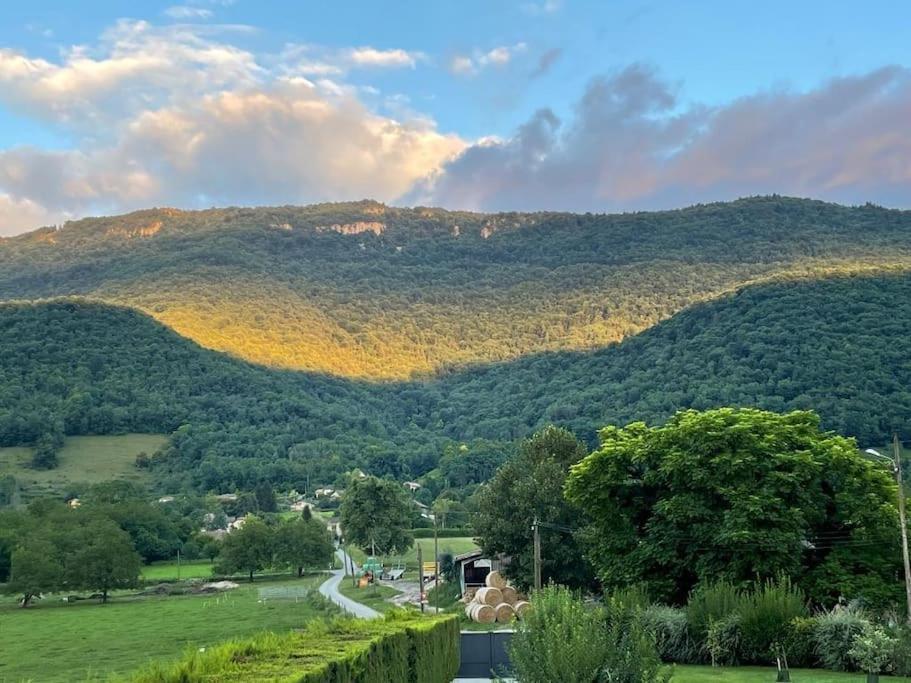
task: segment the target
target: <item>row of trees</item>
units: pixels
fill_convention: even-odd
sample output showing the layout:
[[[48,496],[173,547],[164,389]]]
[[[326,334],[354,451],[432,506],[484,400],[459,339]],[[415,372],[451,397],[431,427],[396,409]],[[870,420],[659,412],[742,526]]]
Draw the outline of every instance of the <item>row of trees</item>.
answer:
[[[300,577],[306,569],[325,569],[331,562],[334,550],[334,545],[325,523],[311,515],[309,508],[305,508],[302,516],[281,521],[274,518],[268,520],[252,515],[247,516],[243,525],[226,536],[222,542],[215,569],[219,574],[247,573],[250,581],[254,581],[254,573],[268,568],[291,568]]]
[[[591,454],[570,432],[550,426],[524,443],[519,454],[498,472],[480,494],[477,528],[484,551],[511,557],[506,571],[523,587],[532,583],[533,562],[530,525],[534,518],[540,520],[544,579],[577,587],[590,586],[595,578],[607,592],[639,585],[654,599],[682,605],[697,586],[724,580],[738,586],[786,575],[817,605],[830,606],[842,599],[860,598],[872,605],[900,604],[903,592],[895,484],[886,468],[863,457],[854,441],[820,429],[819,417],[807,411],[779,414],[753,409],[724,408],[702,412],[683,411],[659,428],[636,422],[624,428],[608,427],[600,431],[600,446]]]

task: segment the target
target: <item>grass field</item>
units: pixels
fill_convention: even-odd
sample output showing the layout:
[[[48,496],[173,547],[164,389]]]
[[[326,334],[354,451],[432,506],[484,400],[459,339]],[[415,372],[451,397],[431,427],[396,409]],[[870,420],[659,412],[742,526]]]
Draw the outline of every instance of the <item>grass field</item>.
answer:
[[[163,581],[193,578],[208,578],[212,576],[213,563],[209,559],[189,562],[182,561],[178,573],[178,566],[176,561],[159,562],[143,566],[141,570],[141,579],[148,581]]]
[[[186,650],[265,630],[281,631],[294,628],[319,615],[319,610],[308,602],[288,596],[296,586],[313,589],[326,578],[322,574],[300,579],[246,584],[221,596],[208,595],[131,598],[119,598],[107,605],[86,602],[69,605],[49,600],[33,608],[22,610],[5,600],[0,608],[0,681],[11,683],[27,680],[51,683],[102,679],[141,667],[151,660],[177,659]]]
[[[399,594],[399,591],[389,587],[380,585],[376,585],[364,588],[358,588],[352,585],[350,578],[342,581],[339,587],[339,592],[348,597],[358,602],[379,612],[384,613],[397,607],[386,600]]]
[[[117,479],[141,481],[148,475],[134,467],[135,458],[141,451],[151,455],[166,442],[167,437],[155,434],[128,434],[120,436],[102,436],[68,437],[58,456],[60,465],[53,470],[41,471],[30,469],[28,464],[32,456],[32,448],[0,448],[0,477],[13,474],[19,485],[22,503],[41,495],[66,493],[74,484],[95,483]]]
[[[416,580],[417,560],[417,547],[421,547],[424,562],[432,562],[434,557],[434,540],[430,539],[416,539],[413,547],[402,555],[381,556],[380,559],[386,567],[395,566],[403,562],[408,570],[408,577]],[[467,537],[459,537],[455,538],[447,538],[438,540],[440,554],[449,553],[457,555],[477,548],[477,544],[473,538]],[[348,548],[351,556],[360,566],[368,555],[358,548],[352,546]]]
[[[773,683],[776,679],[776,672],[775,668],[751,667],[736,667],[714,668],[707,666],[675,666],[671,683]],[[823,670],[791,669],[791,683],[863,683],[866,679],[865,674],[832,672]],[[910,678],[881,676],[882,683],[911,683]]]

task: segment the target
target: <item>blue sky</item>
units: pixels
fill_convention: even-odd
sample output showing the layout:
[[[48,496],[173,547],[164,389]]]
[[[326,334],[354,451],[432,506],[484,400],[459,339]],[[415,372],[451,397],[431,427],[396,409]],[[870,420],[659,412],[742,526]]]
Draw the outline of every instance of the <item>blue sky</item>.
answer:
[[[38,0],[0,8],[0,235],[86,213],[119,211],[161,203],[190,207],[221,203],[311,202],[372,196],[396,203],[432,203],[479,210],[558,208],[582,210],[653,208],[773,191],[851,202],[869,201],[909,206],[908,114],[911,2],[681,2],[520,0],[496,2],[279,2],[268,0],[194,0],[190,2],[73,2]],[[753,149],[745,148],[740,136],[754,140]]]

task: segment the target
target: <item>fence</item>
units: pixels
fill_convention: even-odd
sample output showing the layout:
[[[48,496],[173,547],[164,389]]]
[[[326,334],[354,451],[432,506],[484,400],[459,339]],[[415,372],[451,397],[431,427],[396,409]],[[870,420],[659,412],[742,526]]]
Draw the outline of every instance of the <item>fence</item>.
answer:
[[[464,678],[488,678],[494,675],[502,675],[511,673],[511,666],[508,656],[508,646],[515,631],[509,630],[502,631],[482,632],[461,631],[460,648],[460,665],[458,676]]]

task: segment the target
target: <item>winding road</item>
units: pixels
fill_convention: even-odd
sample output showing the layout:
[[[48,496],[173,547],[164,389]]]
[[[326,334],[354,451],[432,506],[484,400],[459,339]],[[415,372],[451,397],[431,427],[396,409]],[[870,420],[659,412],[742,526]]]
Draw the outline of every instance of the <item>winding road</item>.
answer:
[[[353,616],[364,619],[372,619],[379,618],[383,615],[378,612],[341,594],[338,587],[345,578],[345,573],[343,569],[331,571],[331,576],[319,586],[319,592],[334,603]],[[340,547],[336,551],[336,555],[345,565],[346,559],[356,568],[355,564]]]

